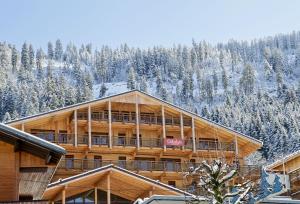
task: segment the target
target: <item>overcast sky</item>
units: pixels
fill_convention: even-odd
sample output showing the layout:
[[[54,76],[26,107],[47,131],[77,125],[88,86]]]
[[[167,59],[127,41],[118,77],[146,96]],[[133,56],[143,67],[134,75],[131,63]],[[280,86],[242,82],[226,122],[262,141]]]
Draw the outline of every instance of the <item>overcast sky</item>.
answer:
[[[49,40],[54,41],[59,37],[64,44],[71,41],[77,44],[92,42],[96,48],[106,44],[115,47],[125,42],[132,46],[145,47],[157,45],[171,46],[175,43],[190,44],[193,37],[196,41],[205,40],[213,43],[220,42],[225,42],[230,39],[247,40],[272,35],[278,33],[288,33],[294,30],[300,30],[300,0],[206,0],[105,0],[14,0],[0,0],[0,41],[6,41],[15,44],[19,47],[25,40],[33,44],[35,48],[46,45]]]

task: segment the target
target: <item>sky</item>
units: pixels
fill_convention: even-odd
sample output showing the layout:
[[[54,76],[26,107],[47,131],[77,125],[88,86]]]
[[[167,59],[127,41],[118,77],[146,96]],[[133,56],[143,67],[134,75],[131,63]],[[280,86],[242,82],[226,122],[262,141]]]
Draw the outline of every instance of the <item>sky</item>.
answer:
[[[193,38],[197,41],[205,40],[212,43],[226,42],[230,39],[243,40],[249,40],[279,33],[289,33],[295,30],[300,30],[300,0],[294,0],[104,0],[4,0],[0,0],[0,40],[15,44],[20,47],[24,41],[32,43],[34,47],[46,47],[48,41],[54,41],[59,38],[64,44],[72,42],[78,45],[85,43],[93,43],[96,48],[105,45],[116,47],[123,43],[136,47],[149,47],[157,45],[168,46],[179,43],[190,45]]]

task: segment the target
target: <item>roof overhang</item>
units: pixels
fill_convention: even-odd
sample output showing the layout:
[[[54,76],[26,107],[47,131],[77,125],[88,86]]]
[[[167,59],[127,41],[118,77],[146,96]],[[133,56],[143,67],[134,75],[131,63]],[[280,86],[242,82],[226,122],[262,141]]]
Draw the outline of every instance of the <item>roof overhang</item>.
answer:
[[[45,192],[44,191],[43,199],[50,200],[61,200],[61,191],[65,189],[66,198],[76,195],[94,188],[96,187],[104,191],[108,190],[107,189],[107,177],[109,174],[110,180],[110,185],[111,193],[129,200],[133,201],[139,198],[149,197],[149,191],[152,191],[153,194],[166,195],[189,196],[194,196],[191,194],[181,190],[151,179],[129,171],[119,167],[112,165],[108,165],[103,167],[99,168],[80,174],[57,181],[53,183],[49,184]]]

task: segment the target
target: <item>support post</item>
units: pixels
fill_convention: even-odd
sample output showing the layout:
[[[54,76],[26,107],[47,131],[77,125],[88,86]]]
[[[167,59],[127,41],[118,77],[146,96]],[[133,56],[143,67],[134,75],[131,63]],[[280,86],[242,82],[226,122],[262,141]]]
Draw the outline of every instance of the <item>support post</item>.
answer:
[[[111,204],[111,194],[110,179],[110,174],[108,174],[107,177],[107,204]]]
[[[88,109],[88,145],[90,149],[92,145],[91,131],[92,133],[91,126],[91,107],[89,104]]]
[[[25,124],[23,122],[21,125],[21,129],[24,133],[25,129]]]
[[[192,136],[193,148],[193,152],[196,153],[196,145],[195,130],[195,126],[194,117],[192,117]]]
[[[165,121],[165,117],[164,106],[162,106],[162,111],[161,109],[162,113],[162,123],[163,137],[164,151],[166,151],[166,142],[165,144],[166,136],[166,130]]]
[[[138,97],[136,93],[136,143],[138,151],[140,148],[140,141],[139,134],[140,136],[139,121],[139,108]]]
[[[111,100],[109,100],[108,103],[108,112],[109,126],[109,148],[112,148],[112,122],[111,107]]]
[[[66,196],[65,187],[62,191],[62,204],[65,204]]]
[[[182,150],[184,150],[185,149],[184,144],[185,144],[184,137],[184,130],[183,115],[181,111],[180,113],[180,124],[181,132],[180,130],[181,135],[181,139],[183,142]]]
[[[235,153],[236,159],[238,162],[238,157],[239,153],[238,146],[237,136],[235,134]]]
[[[98,200],[97,191],[97,187],[95,187],[94,190],[94,202],[95,200],[94,204],[98,204]]]
[[[78,145],[78,126],[77,125],[78,121],[76,120],[78,120],[77,115],[77,110],[78,109],[74,110],[74,144],[76,148]]]

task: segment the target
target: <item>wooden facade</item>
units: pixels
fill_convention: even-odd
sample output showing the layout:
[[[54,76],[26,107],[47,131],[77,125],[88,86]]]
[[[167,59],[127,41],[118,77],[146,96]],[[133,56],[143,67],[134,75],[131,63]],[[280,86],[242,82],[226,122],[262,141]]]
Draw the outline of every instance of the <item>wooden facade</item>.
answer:
[[[57,165],[61,157],[65,152],[63,148],[45,141],[39,139],[8,126],[0,124],[0,198],[0,202],[7,201],[17,201],[37,199],[41,199],[42,195],[54,173]]]
[[[52,180],[53,181],[109,164],[114,164],[146,176],[180,188],[185,188],[182,179],[182,172],[192,165],[195,165],[203,160],[211,160],[217,158],[225,159],[230,164],[244,165],[243,158],[263,146],[261,142],[242,134],[207,120],[169,103],[139,91],[130,91],[124,93],[100,99],[74,105],[64,108],[10,122],[9,125],[47,140],[58,144],[67,150],[67,154],[61,162]]]

